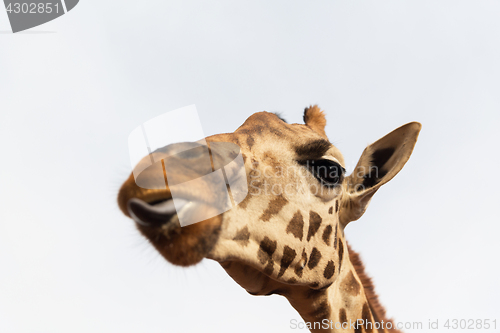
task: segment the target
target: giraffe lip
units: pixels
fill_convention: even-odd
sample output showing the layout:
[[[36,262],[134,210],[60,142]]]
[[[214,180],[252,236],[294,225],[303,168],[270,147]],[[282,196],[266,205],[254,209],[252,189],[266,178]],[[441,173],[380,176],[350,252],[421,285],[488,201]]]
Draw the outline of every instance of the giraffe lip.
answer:
[[[161,227],[173,219],[177,214],[176,207],[182,213],[184,207],[189,206],[190,201],[180,198],[176,198],[175,205],[173,199],[164,200],[153,204],[149,203],[137,198],[133,198],[128,201],[127,205],[128,211],[133,220],[140,225],[147,227]]]

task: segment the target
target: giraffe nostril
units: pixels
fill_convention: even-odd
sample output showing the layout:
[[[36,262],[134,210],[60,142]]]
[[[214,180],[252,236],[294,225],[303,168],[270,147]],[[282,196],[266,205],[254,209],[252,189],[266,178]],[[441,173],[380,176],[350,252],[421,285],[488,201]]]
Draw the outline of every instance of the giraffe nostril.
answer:
[[[142,200],[137,198],[133,198],[128,201],[127,206],[130,215],[134,220],[137,223],[143,226],[150,227],[160,227],[171,220],[171,219],[177,212],[172,199],[163,201],[156,204],[149,204]],[[178,199],[176,203],[179,210],[189,201],[186,200]]]

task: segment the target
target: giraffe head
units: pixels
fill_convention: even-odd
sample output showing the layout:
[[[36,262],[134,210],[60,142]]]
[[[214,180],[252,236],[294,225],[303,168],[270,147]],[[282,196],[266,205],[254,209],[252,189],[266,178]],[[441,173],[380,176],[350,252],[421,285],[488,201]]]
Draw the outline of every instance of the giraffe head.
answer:
[[[398,173],[410,157],[421,127],[419,123],[409,123],[395,130],[366,148],[352,174],[345,175],[344,158],[338,149],[329,142],[324,130],[326,123],[324,113],[316,106],[305,109],[304,116],[305,124],[288,124],[273,113],[261,112],[252,115],[233,133],[216,135],[205,138],[209,146],[223,142],[233,143],[240,147],[244,162],[249,192],[245,199],[237,206],[219,215],[185,227],[180,227],[175,211],[156,209],[160,205],[167,206],[173,197],[168,186],[162,189],[149,190],[138,187],[132,174],[123,185],[118,196],[119,205],[124,214],[135,219],[138,229],[169,262],[183,266],[194,265],[204,258],[213,259],[221,263],[228,273],[250,293],[267,293],[263,284],[307,286],[314,289],[321,289],[331,284],[341,272],[345,248],[343,230],[348,223],[361,217],[375,192]],[[180,193],[190,202],[197,202],[182,209],[193,211],[210,210],[218,199],[211,183],[198,184],[195,188],[187,183]],[[181,175],[197,173],[198,157],[194,155],[179,159],[175,170],[170,171]],[[154,172],[143,177],[158,177]]]

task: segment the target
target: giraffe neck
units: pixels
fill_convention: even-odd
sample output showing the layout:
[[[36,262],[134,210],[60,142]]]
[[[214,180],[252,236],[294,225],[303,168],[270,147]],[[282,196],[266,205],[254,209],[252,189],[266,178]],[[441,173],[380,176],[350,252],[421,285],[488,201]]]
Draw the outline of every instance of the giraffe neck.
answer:
[[[356,252],[352,251],[348,245],[349,257],[337,280],[330,286],[322,290],[315,290],[308,288],[295,288],[283,294],[298,312],[311,332],[369,332],[390,332],[395,333],[400,331],[393,329],[393,323],[385,318],[385,310],[381,307],[373,290],[373,286],[369,278],[365,275],[363,266]]]
[[[362,264],[357,253],[352,250],[347,243],[347,252],[344,261],[343,268],[335,282],[323,290],[317,290],[304,286],[284,284],[268,277],[258,270],[241,262],[229,260],[219,263],[232,278],[252,295],[267,295],[278,294],[284,296],[297,311],[313,333],[320,332],[361,332],[374,333],[386,332],[399,333],[397,329],[386,329],[388,321],[385,316],[385,311],[379,303],[370,279],[366,275]],[[363,320],[363,324],[356,326],[357,320]],[[383,322],[384,328],[378,328]],[[364,324],[369,322],[373,324]]]

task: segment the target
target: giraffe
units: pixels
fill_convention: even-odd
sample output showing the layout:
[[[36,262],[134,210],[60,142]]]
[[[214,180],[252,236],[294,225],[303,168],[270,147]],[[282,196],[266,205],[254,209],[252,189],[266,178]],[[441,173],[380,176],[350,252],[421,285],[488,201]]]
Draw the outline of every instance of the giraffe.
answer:
[[[253,114],[233,133],[213,135],[205,139],[209,146],[219,142],[231,142],[241,148],[248,185],[248,194],[239,205],[223,213],[191,225],[180,227],[175,211],[158,209],[172,201],[172,195],[168,186],[157,189],[145,189],[137,186],[132,174],[123,184],[118,194],[118,204],[123,213],[135,220],[137,228],[166,260],[175,265],[188,266],[196,264],[205,258],[216,260],[232,278],[251,295],[283,295],[298,312],[311,332],[399,332],[386,317],[384,308],[380,305],[371,280],[366,274],[358,254],[349,247],[344,234],[346,226],[363,215],[374,193],[397,174],[409,159],[421,128],[421,123],[412,122],[400,127],[365,148],[352,174],[346,176],[343,154],[329,141],[325,132],[326,120],[324,112],[316,105],[304,109],[304,124],[289,124],[274,113],[260,112]],[[193,188],[187,185],[180,193],[188,200],[200,203],[188,209],[209,209],[217,199],[208,183]],[[177,160],[178,168],[169,172],[177,173],[196,172],[197,158],[196,154]],[[146,178],[155,176],[146,172]]]

